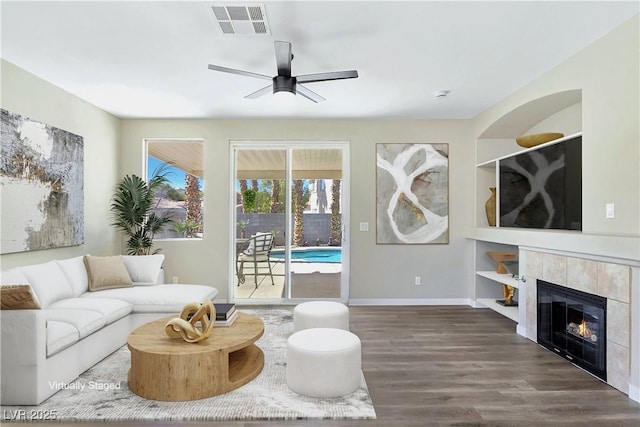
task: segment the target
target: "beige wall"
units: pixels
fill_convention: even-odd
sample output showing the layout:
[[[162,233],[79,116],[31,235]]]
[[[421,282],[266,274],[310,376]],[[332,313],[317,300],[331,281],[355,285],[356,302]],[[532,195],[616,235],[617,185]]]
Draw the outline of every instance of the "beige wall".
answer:
[[[630,20],[477,117],[473,120],[476,138],[495,121],[514,109],[535,99],[558,92],[576,89],[582,89],[583,169],[583,233],[640,236],[640,228],[640,42],[639,19],[637,15]],[[605,219],[605,203],[615,202],[616,218]]]
[[[549,132],[551,131],[563,133],[565,136],[574,134],[582,131],[582,103],[578,103],[563,109],[538,123],[530,129],[525,132],[525,134],[533,134]]]
[[[208,283],[220,288],[222,298],[226,298],[229,275],[229,141],[253,139],[288,140],[350,140],[351,170],[350,202],[351,206],[351,299],[402,299],[467,298],[472,294],[473,261],[471,244],[463,235],[463,228],[473,226],[474,204],[474,140],[493,122],[516,107],[542,96],[571,89],[581,89],[585,176],[583,204],[585,232],[639,236],[640,232],[640,199],[639,70],[638,18],[636,17],[471,121],[371,120],[119,120],[26,72],[2,61],[2,107],[83,136],[85,143],[85,244],[79,247],[0,256],[3,268],[90,252],[98,255],[121,251],[121,245],[109,223],[108,205],[114,183],[124,174],[142,172],[142,139],[146,137],[197,137],[205,140],[205,175],[207,196],[205,209],[206,237],[203,241],[162,242],[168,277],[177,276],[184,282]],[[375,144],[380,142],[450,143],[450,245],[375,245]],[[616,219],[604,219],[604,204],[608,202],[616,202]],[[367,233],[357,231],[358,222],[369,222],[371,231]],[[413,286],[413,277],[422,275],[423,286]]]
[[[113,116],[93,106],[25,71],[3,60],[1,64],[1,107],[7,110],[79,135],[84,138],[84,211],[85,243],[81,246],[1,255],[0,259],[1,269],[89,253],[97,255],[112,254],[118,247],[119,242],[113,228],[109,226],[108,207],[112,189],[118,178],[117,161],[120,121]],[[2,198],[0,202],[9,204],[13,202]],[[2,227],[11,226],[2,222]]]
[[[213,284],[220,290],[220,298],[226,298],[229,279],[229,196],[232,186],[230,182],[229,145],[231,140],[331,140],[350,141],[351,173],[350,199],[351,211],[351,247],[350,298],[355,299],[393,299],[468,298],[469,286],[464,266],[471,266],[471,246],[462,233],[463,227],[471,222],[472,212],[469,208],[473,199],[473,139],[469,121],[287,120],[123,120],[122,128],[121,174],[142,173],[142,138],[196,137],[205,139],[205,237],[203,241],[163,241],[160,245],[167,256],[165,264],[168,277],[178,276],[180,281]],[[450,156],[450,245],[375,245],[375,143],[448,143]],[[357,232],[359,222],[369,222],[370,232]],[[413,285],[416,274],[422,277],[422,286]]]

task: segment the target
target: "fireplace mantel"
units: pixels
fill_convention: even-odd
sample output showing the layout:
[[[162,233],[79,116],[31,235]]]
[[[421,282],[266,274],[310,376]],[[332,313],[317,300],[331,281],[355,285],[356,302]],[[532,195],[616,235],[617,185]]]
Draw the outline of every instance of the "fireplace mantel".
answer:
[[[494,227],[471,227],[466,230],[465,236],[471,239],[530,248],[532,250],[538,250],[542,252],[553,252],[569,254],[573,256],[588,259],[608,260],[617,263],[631,266],[640,267],[640,236],[592,234],[583,232],[573,231],[506,228]]]

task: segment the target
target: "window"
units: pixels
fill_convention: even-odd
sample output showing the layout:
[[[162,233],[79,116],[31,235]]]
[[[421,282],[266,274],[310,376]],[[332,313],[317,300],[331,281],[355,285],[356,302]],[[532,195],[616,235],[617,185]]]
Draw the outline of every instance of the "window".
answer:
[[[204,192],[203,169],[203,141],[199,139],[147,139],[146,143],[147,181],[151,180],[154,174],[160,173],[166,175],[166,183],[161,185],[155,190],[154,211],[158,215],[168,215],[172,220],[156,238],[160,239],[183,238],[202,238],[204,229],[203,218]]]

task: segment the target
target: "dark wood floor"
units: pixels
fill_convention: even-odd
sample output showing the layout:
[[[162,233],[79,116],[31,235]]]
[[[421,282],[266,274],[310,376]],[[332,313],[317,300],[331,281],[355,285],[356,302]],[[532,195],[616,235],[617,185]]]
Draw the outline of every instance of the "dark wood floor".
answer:
[[[377,414],[377,420],[326,420],[183,423],[188,426],[247,427],[336,427],[493,426],[640,426],[640,405],[606,384],[515,333],[515,323],[492,311],[460,306],[424,306],[420,307],[350,307],[352,329],[363,341],[363,370]],[[175,423],[152,423],[159,426],[175,425]],[[102,427],[116,423],[96,423]]]

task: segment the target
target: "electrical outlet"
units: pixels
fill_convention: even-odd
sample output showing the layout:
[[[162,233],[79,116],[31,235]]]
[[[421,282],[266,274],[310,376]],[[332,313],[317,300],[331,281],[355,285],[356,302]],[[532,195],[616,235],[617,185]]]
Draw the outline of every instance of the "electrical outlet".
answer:
[[[174,284],[178,284],[178,278],[177,276],[173,276],[172,279],[172,283]]]
[[[421,277],[419,276],[415,276],[415,280],[414,283],[416,286],[420,286],[421,284]]]
[[[615,218],[615,204],[613,203],[607,203],[606,206],[606,218],[609,219]]]

